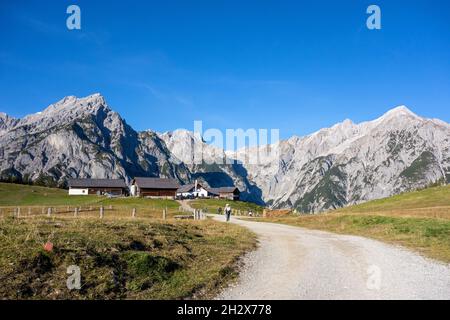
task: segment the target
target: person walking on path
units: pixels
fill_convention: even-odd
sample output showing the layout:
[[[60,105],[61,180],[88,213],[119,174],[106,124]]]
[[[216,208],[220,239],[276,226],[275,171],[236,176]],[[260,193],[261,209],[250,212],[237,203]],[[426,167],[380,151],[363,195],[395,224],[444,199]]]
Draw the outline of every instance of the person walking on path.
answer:
[[[230,221],[231,215],[231,210],[232,212],[230,205],[228,204],[227,203],[224,210],[225,214],[227,223],[228,222]]]

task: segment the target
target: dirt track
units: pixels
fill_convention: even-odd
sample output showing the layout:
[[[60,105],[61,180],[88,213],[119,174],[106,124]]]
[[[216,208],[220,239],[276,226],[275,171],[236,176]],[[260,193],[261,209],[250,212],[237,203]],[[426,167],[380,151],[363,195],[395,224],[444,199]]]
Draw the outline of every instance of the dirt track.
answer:
[[[408,250],[361,237],[340,235],[277,224],[255,222],[232,219],[232,222],[247,227],[259,236],[260,248],[244,257],[244,267],[237,283],[220,294],[218,299],[446,299],[450,299],[450,266],[426,259]],[[223,220],[223,216],[214,218]]]

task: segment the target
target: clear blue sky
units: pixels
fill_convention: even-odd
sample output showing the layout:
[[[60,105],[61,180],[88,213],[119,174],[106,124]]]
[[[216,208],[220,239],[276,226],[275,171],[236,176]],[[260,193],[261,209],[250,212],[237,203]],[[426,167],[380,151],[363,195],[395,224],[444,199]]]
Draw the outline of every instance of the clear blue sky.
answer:
[[[85,96],[97,92],[102,93],[113,108],[117,111],[137,130],[151,129],[163,131],[179,128],[193,129],[193,120],[203,120],[205,128],[280,128],[283,139],[295,134],[304,135],[347,118],[357,122],[375,118],[394,106],[404,104],[418,114],[450,121],[450,1],[397,1],[359,1],[355,0],[317,1],[212,0],[198,1],[95,1],[91,0],[25,1],[1,0],[0,5],[0,110],[17,117],[36,112],[67,95]],[[71,4],[78,4],[82,11],[82,31],[69,31],[66,27],[66,7]],[[378,4],[382,11],[382,31],[371,31],[366,28],[366,8],[371,4]]]

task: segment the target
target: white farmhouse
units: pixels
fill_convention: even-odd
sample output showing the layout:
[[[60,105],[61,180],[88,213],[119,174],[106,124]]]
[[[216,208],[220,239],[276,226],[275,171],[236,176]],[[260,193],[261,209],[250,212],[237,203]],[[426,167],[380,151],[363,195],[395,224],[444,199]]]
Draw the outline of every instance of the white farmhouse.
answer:
[[[71,179],[68,181],[69,189],[69,195],[100,195],[109,194],[119,196],[126,194],[127,186],[124,179]]]
[[[177,195],[178,197],[187,198],[206,198],[210,196],[210,194],[208,190],[202,186],[196,181],[194,182],[196,183],[181,186],[177,191]]]

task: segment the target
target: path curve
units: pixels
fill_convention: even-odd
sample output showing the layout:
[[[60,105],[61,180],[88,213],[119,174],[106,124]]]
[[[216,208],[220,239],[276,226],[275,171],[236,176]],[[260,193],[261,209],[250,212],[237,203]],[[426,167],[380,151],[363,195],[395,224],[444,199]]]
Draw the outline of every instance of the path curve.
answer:
[[[233,218],[232,222],[248,228],[257,234],[259,239],[259,248],[245,256],[243,260],[244,266],[237,283],[224,290],[217,299],[255,299],[259,300],[270,299],[437,299],[450,299],[450,266],[423,257],[405,249],[362,237],[341,235],[278,224],[246,221]],[[223,221],[224,216],[216,216],[215,219]]]

